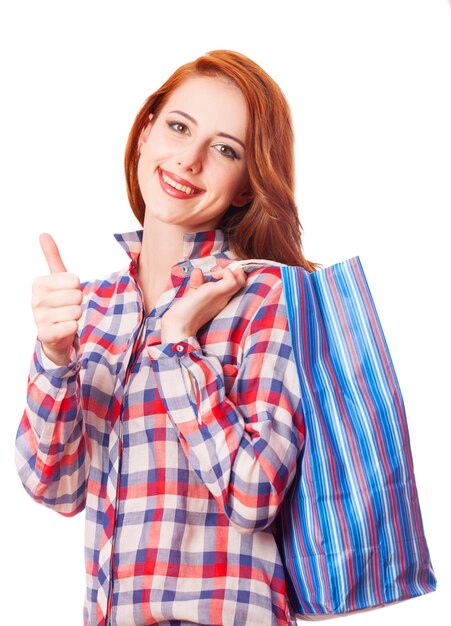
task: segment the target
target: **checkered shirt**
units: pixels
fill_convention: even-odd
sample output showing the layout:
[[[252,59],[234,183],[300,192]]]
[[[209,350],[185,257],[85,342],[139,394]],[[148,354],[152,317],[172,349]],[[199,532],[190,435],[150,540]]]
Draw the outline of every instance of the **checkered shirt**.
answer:
[[[16,437],[16,464],[24,488],[33,499],[67,517],[85,511],[86,594],[84,612],[84,626],[286,626],[292,622],[287,602],[284,569],[274,536],[275,519],[295,475],[298,456],[304,442],[300,392],[288,327],[280,267],[272,266],[250,270],[245,285],[215,318],[182,341],[161,343],[160,320],[173,302],[184,295],[193,268],[202,268],[206,282],[213,279],[210,271],[219,258],[234,260],[223,230],[184,233],[184,259],[172,267],[166,288],[151,312],[146,314],[137,276],[137,263],[142,243],[143,230],[114,235],[132,261],[126,268],[101,279],[82,282],[83,300],[79,330],[68,366],[56,366],[44,353],[37,337],[27,384],[26,405]]]

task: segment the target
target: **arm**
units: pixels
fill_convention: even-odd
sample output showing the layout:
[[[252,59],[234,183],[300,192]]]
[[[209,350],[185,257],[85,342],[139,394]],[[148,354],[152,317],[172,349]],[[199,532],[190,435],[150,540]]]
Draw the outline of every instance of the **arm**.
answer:
[[[246,535],[266,527],[274,520],[295,475],[298,455],[303,443],[300,409],[300,391],[291,345],[281,278],[268,291],[260,306],[249,323],[240,341],[243,355],[235,383],[236,397],[235,405],[225,394],[223,369],[218,358],[203,351],[196,337],[192,335],[179,343],[165,343],[147,348],[161,397],[171,420],[178,430],[181,443],[192,466],[237,530]]]
[[[35,278],[32,287],[32,309],[38,332],[27,384],[27,402],[16,437],[16,466],[24,487],[32,498],[64,515],[73,515],[84,508],[89,462],[87,451],[87,439],[81,410],[79,370],[81,366],[78,321],[83,315],[84,290],[88,283],[81,284],[78,276],[67,272],[55,242],[49,233],[40,233],[40,243],[51,274]]]
[[[37,338],[28,378],[26,406],[16,436],[16,466],[24,488],[34,500],[49,507],[66,516],[74,515],[84,508],[89,467],[89,458],[86,433],[81,411],[79,370],[81,366],[78,337],[72,349],[70,364],[63,366],[58,366],[45,356],[40,342]]]

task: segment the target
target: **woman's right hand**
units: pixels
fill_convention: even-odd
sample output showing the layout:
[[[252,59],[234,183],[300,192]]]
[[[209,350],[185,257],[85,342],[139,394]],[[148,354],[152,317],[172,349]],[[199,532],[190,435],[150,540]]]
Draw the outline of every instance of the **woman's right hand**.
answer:
[[[34,279],[32,286],[32,309],[40,340],[45,355],[57,365],[67,365],[70,361],[71,348],[78,330],[78,321],[82,315],[81,305],[83,297],[78,276],[67,272],[60,255],[56,243],[48,233],[41,233],[40,238],[40,243],[50,271],[49,275],[41,276]]]

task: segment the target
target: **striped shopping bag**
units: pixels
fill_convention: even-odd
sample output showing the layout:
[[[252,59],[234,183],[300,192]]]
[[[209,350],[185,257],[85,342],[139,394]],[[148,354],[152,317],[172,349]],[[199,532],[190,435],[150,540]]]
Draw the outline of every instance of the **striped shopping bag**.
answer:
[[[355,257],[327,268],[310,273],[299,267],[281,265],[284,292],[287,303],[289,324],[302,393],[305,424],[305,446],[299,458],[297,475],[276,521],[276,538],[286,571],[289,601],[297,616],[338,614],[370,608],[435,591],[436,582],[423,529],[403,400],[384,335],[359,257]]]

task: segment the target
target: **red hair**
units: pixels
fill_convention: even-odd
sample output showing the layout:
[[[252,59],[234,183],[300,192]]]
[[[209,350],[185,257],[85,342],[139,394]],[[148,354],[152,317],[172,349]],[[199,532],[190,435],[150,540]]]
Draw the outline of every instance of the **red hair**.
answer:
[[[140,224],[144,224],[145,205],[138,184],[137,168],[139,157],[139,137],[148,123],[150,112],[157,116],[168,97],[184,80],[194,76],[212,76],[225,78],[233,82],[244,95],[252,122],[249,126],[246,139],[248,150],[247,162],[249,181],[253,196],[251,201],[243,207],[230,206],[217,227],[223,230],[228,238],[230,247],[239,258],[262,258],[274,260],[285,264],[301,266],[308,271],[314,271],[322,265],[304,259],[302,247],[302,229],[294,197],[294,137],[290,110],[283,92],[273,79],[253,61],[240,53],[226,50],[214,50],[177,69],[156,92],[149,96],[136,117],[128,138],[125,155],[125,170],[128,196],[131,207]]]

